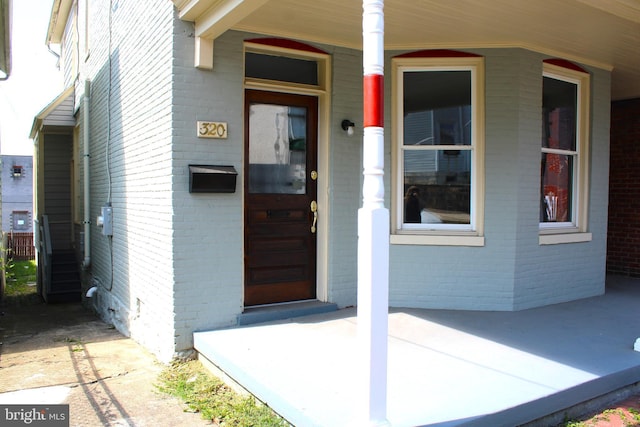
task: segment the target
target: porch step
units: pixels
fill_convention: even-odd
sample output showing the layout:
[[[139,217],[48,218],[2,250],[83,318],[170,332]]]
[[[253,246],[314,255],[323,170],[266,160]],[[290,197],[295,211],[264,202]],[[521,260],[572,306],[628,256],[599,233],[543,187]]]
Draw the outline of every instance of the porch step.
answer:
[[[292,303],[264,306],[247,308],[244,312],[237,317],[237,325],[240,326],[267,322],[270,321],[281,320],[315,314],[326,313],[336,311],[338,307],[335,303],[331,303],[316,301],[302,301]]]

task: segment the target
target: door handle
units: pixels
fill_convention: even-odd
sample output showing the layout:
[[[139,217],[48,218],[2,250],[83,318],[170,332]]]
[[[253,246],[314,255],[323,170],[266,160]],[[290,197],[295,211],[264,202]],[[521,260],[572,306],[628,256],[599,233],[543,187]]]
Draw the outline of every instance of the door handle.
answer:
[[[316,233],[316,226],[318,217],[317,206],[317,201],[313,200],[310,205],[310,209],[313,214],[313,222],[311,228],[311,233]]]

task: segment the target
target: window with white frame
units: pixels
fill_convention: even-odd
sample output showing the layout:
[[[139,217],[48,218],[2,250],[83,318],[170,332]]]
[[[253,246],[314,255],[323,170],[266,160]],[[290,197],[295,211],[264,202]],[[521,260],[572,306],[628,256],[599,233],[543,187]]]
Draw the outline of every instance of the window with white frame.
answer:
[[[13,211],[11,214],[12,230],[17,231],[27,231],[31,229],[30,220],[30,213],[27,211]]]
[[[475,55],[459,57],[397,57],[393,59],[394,83],[393,97],[394,117],[394,159],[393,234],[404,237],[392,238],[392,243],[436,244],[483,244],[483,240],[469,241],[450,239],[432,239],[437,236],[482,237],[483,187],[484,81],[483,58]],[[407,236],[419,236],[413,239],[407,240]]]
[[[541,197],[539,214],[541,233],[549,234],[586,231],[588,186],[587,177],[588,155],[589,89],[589,75],[576,67],[571,68],[546,61],[543,66],[542,107],[541,173],[540,190]]]

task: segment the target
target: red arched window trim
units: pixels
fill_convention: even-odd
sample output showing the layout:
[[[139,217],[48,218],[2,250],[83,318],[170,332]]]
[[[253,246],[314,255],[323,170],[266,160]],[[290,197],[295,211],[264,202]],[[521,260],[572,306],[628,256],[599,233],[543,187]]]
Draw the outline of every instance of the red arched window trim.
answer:
[[[431,49],[427,50],[422,50],[410,52],[395,56],[398,58],[436,58],[440,57],[444,58],[465,57],[480,57],[481,55],[465,52],[453,50],[443,49]]]
[[[327,52],[307,44],[300,42],[292,40],[279,38],[257,38],[245,40],[247,42],[271,46],[290,49],[309,52],[323,54],[327,54]]]
[[[551,59],[546,59],[542,62],[549,64],[561,67],[580,72],[587,74],[589,73],[583,68],[578,65],[571,62],[570,61],[558,58],[549,58]]]

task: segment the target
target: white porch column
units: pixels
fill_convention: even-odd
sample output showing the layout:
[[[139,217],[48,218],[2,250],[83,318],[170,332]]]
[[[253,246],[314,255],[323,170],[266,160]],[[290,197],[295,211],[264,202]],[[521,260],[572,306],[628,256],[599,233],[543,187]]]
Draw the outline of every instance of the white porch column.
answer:
[[[383,90],[384,52],[384,23],[383,0],[363,0],[363,57],[364,121],[363,162],[364,168],[363,205],[358,214],[358,289],[357,308],[359,356],[358,360],[361,377],[359,396],[360,400],[355,425],[364,426],[387,426],[387,366],[389,263],[389,212],[384,206],[384,113]]]

